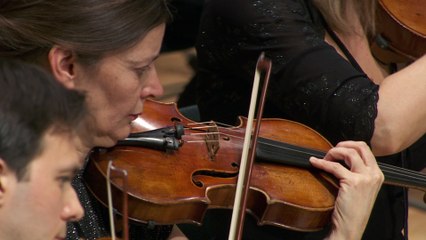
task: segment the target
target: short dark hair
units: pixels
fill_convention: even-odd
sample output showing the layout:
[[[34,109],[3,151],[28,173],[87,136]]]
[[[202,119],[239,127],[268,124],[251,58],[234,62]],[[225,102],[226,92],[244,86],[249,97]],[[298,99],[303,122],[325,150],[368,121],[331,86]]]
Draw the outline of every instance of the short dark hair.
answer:
[[[84,103],[84,95],[74,90],[67,89],[58,82],[48,73],[39,67],[34,65],[14,60],[0,58],[0,158],[4,160],[12,171],[16,172],[18,179],[22,179],[28,164],[42,149],[41,141],[45,133],[51,128],[66,131],[73,132],[75,128],[80,122],[86,111]]]

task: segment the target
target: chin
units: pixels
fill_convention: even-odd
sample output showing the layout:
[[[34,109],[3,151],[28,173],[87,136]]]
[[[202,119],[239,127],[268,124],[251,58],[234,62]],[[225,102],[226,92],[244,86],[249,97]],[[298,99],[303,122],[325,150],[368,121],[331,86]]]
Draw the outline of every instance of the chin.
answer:
[[[101,146],[101,147],[108,148],[112,147],[116,145],[118,140],[111,140],[107,141],[104,141]]]
[[[104,135],[101,137],[97,139],[96,146],[99,147],[106,147],[104,148],[112,147],[117,144],[118,141],[124,139],[130,135],[131,129],[130,125],[125,126],[127,127],[123,127],[119,129],[115,129],[115,131],[110,131],[109,134]]]
[[[95,147],[100,147],[107,148],[112,147],[117,144],[118,140],[122,139],[115,136],[104,136],[104,137],[97,139],[96,144],[95,142]]]
[[[118,140],[122,140],[128,137],[131,132],[131,126],[129,125],[127,125],[126,128],[123,128],[119,130],[121,131],[117,131],[115,135],[111,138],[114,142],[114,144],[116,144]]]

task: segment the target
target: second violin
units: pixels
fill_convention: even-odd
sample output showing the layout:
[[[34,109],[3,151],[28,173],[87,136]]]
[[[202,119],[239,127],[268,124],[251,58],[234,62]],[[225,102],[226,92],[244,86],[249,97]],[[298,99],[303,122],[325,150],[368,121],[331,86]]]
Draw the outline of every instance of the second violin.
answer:
[[[378,0],[377,22],[377,35],[372,46],[372,50],[375,56],[381,61],[387,63],[404,63],[413,61],[422,56],[426,53],[426,2],[421,0]]]

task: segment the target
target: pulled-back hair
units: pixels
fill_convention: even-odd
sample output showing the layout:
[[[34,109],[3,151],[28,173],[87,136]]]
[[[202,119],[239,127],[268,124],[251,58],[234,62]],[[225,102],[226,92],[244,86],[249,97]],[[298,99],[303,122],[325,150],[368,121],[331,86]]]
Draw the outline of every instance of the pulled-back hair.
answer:
[[[86,112],[84,102],[84,96],[80,93],[74,90],[67,89],[58,82],[48,73],[39,67],[34,65],[14,60],[0,59],[0,158],[5,161],[10,169],[16,172],[18,179],[21,179],[29,162],[40,153],[43,148],[41,144],[44,135],[49,129],[66,132],[73,133]]]
[[[353,4],[357,15],[359,19],[365,33],[370,36],[374,35],[375,29],[375,22],[376,0],[314,0],[314,4],[319,10],[329,25],[334,29],[340,32],[344,33],[351,32],[353,28],[350,22],[354,20],[347,17],[346,10],[348,4]]]
[[[159,25],[168,21],[170,16],[166,0],[36,0],[2,0],[0,4],[0,56],[15,57],[31,61],[37,61],[47,53],[53,45],[59,45],[75,52],[81,62],[92,63],[106,54],[131,47],[144,37],[149,31]]]

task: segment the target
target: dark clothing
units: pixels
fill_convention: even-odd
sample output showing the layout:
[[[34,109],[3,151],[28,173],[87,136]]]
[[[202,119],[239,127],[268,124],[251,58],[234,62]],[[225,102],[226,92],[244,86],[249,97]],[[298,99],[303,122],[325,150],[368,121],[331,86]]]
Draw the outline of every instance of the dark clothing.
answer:
[[[205,5],[196,46],[198,61],[197,76],[181,96],[178,103],[194,101],[199,107],[202,121],[209,120],[235,124],[238,115],[247,116],[256,61],[262,50],[272,61],[272,70],[263,117],[275,117],[292,120],[303,123],[317,130],[333,144],[343,140],[361,140],[369,143],[374,130],[374,121],[377,115],[378,87],[370,80],[351,56],[347,55],[350,61],[346,61],[331,46],[323,41],[327,27],[319,12],[309,0],[209,0]],[[406,213],[404,206],[404,192],[402,188],[384,185],[379,194],[363,239],[379,240],[384,239],[403,239],[401,231],[404,227],[404,217]],[[195,235],[203,236],[198,239],[223,239],[227,234],[228,225],[225,226],[225,219],[229,220],[230,212],[225,210],[210,211],[202,228],[181,226],[190,239],[197,239]],[[258,227],[253,219],[246,220],[244,239],[322,239],[329,229],[316,233],[299,233],[271,227]],[[402,167],[400,153],[393,156],[379,158],[378,160]],[[219,230],[209,229],[208,224],[215,225]]]
[[[198,61],[196,101],[200,108],[202,120],[213,120],[234,124],[238,115],[247,115],[256,61],[261,51],[265,51],[267,57],[272,60],[272,73],[264,113],[265,117],[275,116],[304,123],[316,129],[334,144],[345,139],[369,140],[372,136],[377,109],[378,87],[368,79],[364,73],[355,68],[341,57],[334,49],[323,41],[325,31],[320,17],[317,11],[303,1],[265,0],[261,1],[243,0],[225,1],[210,1],[206,4],[198,41],[196,46]]]
[[[190,48],[194,46],[196,38],[198,31],[200,16],[202,11],[204,0],[172,0],[169,4],[170,10],[173,16],[172,21],[167,24],[163,41],[162,46],[161,52],[168,52],[180,50]]]

